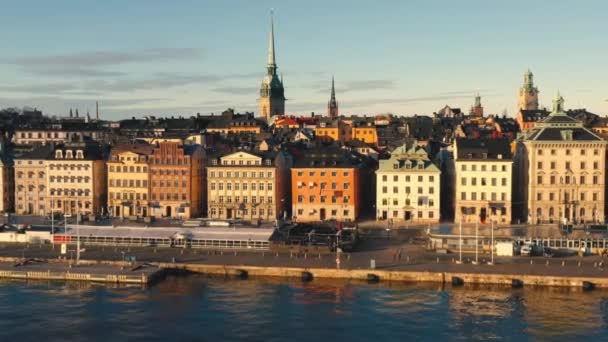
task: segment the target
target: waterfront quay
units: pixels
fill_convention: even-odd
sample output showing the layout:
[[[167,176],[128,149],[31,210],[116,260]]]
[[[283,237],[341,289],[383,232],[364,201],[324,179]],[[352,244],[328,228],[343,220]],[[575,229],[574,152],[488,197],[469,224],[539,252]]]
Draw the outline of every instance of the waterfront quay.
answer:
[[[596,255],[583,256],[567,255],[552,257],[495,257],[493,265],[488,264],[491,259],[490,254],[480,253],[475,265],[475,253],[463,252],[462,263],[456,263],[459,257],[456,253],[443,254],[428,250],[423,228],[400,229],[389,232],[377,227],[362,229],[362,238],[356,249],[349,253],[323,253],[292,251],[277,251],[249,249],[113,246],[83,245],[80,264],[87,266],[74,266],[69,270],[65,264],[73,262],[74,253],[61,254],[60,244],[29,244],[5,243],[0,245],[0,257],[14,260],[37,259],[47,261],[65,272],[111,273],[110,270],[98,272],[109,264],[113,265],[112,274],[124,274],[138,265],[147,264],[156,266],[160,270],[181,270],[212,275],[229,276],[257,276],[354,279],[363,280],[450,283],[456,278],[465,283],[486,284],[512,284],[514,280],[525,285],[570,286],[581,287],[586,281],[599,288],[608,287],[608,271],[604,268],[602,256]],[[45,263],[35,266],[37,271],[47,267]],[[140,271],[130,273],[141,276]],[[16,268],[8,265],[12,271]]]

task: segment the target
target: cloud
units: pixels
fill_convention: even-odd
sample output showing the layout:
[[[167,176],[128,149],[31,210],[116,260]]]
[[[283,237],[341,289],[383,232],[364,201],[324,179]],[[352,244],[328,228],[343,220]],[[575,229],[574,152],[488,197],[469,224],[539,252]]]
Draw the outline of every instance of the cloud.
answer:
[[[395,88],[395,81],[387,79],[377,79],[375,80],[363,80],[349,81],[345,83],[340,92],[361,91],[365,90],[386,89]]]
[[[136,63],[159,62],[173,60],[189,60],[203,57],[203,50],[196,48],[150,48],[133,51],[87,51],[70,54],[41,56],[35,56],[4,59],[0,60],[2,63],[20,66],[24,72],[40,75],[57,76],[92,77],[109,77],[124,76],[123,72],[107,69],[108,67],[117,66],[130,63]]]
[[[156,61],[179,60],[198,58],[202,57],[202,50],[195,48],[152,48],[136,51],[91,51],[60,55],[25,57],[10,59],[6,62],[22,66],[45,67],[77,67],[108,66],[136,62],[138,63]]]
[[[256,96],[257,94],[258,88],[253,86],[249,87],[228,86],[224,86],[222,87],[218,87],[211,89],[213,91],[218,93],[222,93],[236,95],[246,95],[251,94],[252,96]]]

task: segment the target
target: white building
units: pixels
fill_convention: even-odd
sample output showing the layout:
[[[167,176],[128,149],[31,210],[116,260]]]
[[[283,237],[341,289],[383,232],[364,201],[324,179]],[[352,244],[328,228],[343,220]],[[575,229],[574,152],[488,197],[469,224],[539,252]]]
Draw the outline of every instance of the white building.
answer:
[[[406,222],[419,223],[426,222],[437,223],[440,218],[440,176],[441,172],[438,167],[431,162],[426,151],[415,143],[405,144],[392,152],[390,159],[380,161],[379,168],[376,172],[376,202],[377,208],[376,212],[377,220],[391,220],[395,222]]]
[[[518,147],[518,160],[522,165],[523,172],[521,186],[524,215],[528,221],[536,223],[567,223],[600,222],[604,221],[605,191],[606,141],[566,114],[563,109],[564,99],[559,95],[553,102],[553,109],[549,116],[535,125],[533,129],[528,130]]]
[[[511,224],[512,190],[512,155],[508,139],[456,139],[455,160],[456,172],[455,207],[455,222],[472,223],[477,222],[484,223],[492,221],[499,224]]]

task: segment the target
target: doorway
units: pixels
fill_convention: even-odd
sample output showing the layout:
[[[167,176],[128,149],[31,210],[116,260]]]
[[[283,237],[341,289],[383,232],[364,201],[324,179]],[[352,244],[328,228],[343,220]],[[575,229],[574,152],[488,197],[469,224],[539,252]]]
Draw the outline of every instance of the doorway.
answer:
[[[320,211],[320,220],[323,221],[326,219],[326,210],[325,208],[321,208]]]
[[[166,209],[166,215],[167,217],[171,217],[172,215],[172,210],[171,206],[167,206]]]
[[[233,210],[231,209],[227,209],[226,211],[226,215],[227,219],[232,219],[233,217]]]

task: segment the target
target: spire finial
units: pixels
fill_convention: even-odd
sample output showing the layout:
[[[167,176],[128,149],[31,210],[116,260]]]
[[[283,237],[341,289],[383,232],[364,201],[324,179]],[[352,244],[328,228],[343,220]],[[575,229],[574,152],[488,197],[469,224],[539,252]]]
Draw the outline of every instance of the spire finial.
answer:
[[[334,75],[332,75],[331,93],[331,98],[334,99],[335,99],[335,92],[334,79]]]
[[[268,65],[271,66],[275,66],[276,64],[275,58],[274,37],[274,28],[273,9],[271,9],[270,12],[270,23],[271,27],[269,35],[269,39],[268,58]]]

